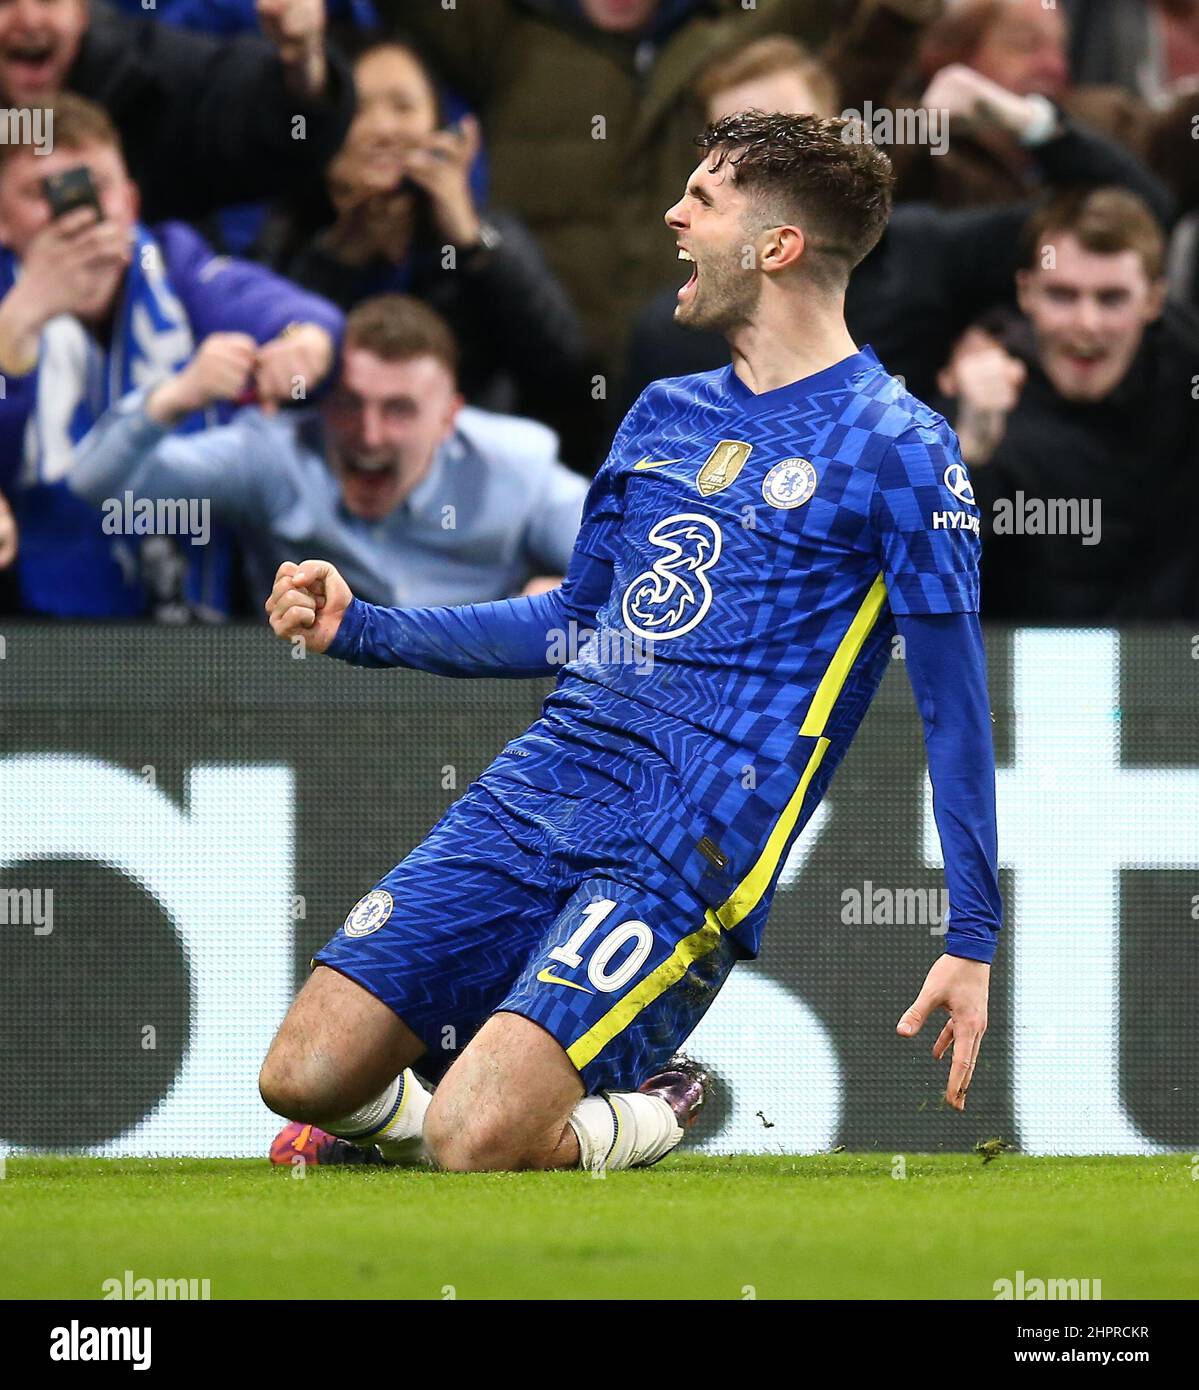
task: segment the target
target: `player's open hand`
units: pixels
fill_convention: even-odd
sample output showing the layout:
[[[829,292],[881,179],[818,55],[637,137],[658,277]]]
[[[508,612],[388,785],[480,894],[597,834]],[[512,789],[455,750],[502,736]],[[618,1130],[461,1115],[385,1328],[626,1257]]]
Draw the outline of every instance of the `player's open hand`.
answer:
[[[351,590],[334,566],[325,561],[310,560],[298,565],[285,561],[277,571],[274,587],[264,605],[273,631],[280,638],[288,641],[301,637],[307,651],[322,652],[330,645],[353,598]]]
[[[944,1008],[950,1016],[933,1046],[933,1056],[940,1060],[952,1043],[952,1061],[945,1099],[954,1109],[964,1110],[966,1094],[972,1079],[982,1038],[986,1031],[990,967],[987,963],[944,954],[932,965],[918,997],[898,1022],[896,1031],[903,1037],[916,1036],[932,1012]]]

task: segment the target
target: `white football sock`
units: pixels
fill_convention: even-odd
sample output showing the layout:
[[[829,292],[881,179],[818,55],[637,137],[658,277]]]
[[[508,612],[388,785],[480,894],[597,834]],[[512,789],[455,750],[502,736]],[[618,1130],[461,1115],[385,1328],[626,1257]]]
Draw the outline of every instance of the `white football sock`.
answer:
[[[580,1152],[580,1167],[592,1171],[625,1169],[654,1163],[678,1145],[685,1133],[668,1103],[660,1097],[642,1094],[610,1092],[584,1098],[575,1108],[568,1121],[578,1140]]]
[[[364,1147],[376,1146],[390,1162],[402,1164],[431,1163],[423,1143],[423,1124],[432,1096],[410,1069],[405,1069],[378,1098],[342,1119],[323,1126],[327,1131]]]

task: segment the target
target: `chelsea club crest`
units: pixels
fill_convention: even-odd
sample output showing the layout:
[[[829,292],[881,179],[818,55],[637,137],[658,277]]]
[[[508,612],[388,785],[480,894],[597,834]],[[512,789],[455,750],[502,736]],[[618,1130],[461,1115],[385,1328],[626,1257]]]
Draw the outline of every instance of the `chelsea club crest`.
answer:
[[[818,479],[815,468],[808,460],[801,458],[789,458],[780,462],[770,469],[763,479],[762,492],[765,501],[773,507],[781,509],[793,509],[807,502],[815,491]]]
[[[391,915],[393,907],[393,899],[391,894],[385,890],[374,890],[360,899],[345,919],[344,930],[346,935],[352,937],[363,937],[379,929]]]

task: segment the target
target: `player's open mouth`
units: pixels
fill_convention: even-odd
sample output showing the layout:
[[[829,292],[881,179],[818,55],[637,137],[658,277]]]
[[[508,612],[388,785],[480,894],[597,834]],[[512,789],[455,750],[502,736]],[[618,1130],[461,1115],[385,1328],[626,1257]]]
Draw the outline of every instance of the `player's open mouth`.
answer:
[[[697,285],[698,275],[698,267],[692,254],[680,246],[678,252],[678,260],[692,264],[691,276],[677,292],[677,297],[680,302],[694,294]]]

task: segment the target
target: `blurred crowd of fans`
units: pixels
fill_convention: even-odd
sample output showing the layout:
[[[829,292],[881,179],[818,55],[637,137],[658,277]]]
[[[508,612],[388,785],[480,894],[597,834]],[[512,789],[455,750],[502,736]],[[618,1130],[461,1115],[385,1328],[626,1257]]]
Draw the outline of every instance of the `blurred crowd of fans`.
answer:
[[[1026,623],[1195,620],[1199,599],[1199,0],[445,0],[0,0],[0,610],[47,617],[216,621],[257,612],[280,559],[332,558],[365,599],[411,605],[492,599],[553,584],[566,565],[587,485],[623,412],[651,379],[725,365],[724,342],[673,324],[680,265],[663,219],[697,160],[694,137],[706,122],[743,107],[853,117],[894,159],[897,203],[888,233],[855,274],[846,304],[850,331],[957,427],[984,520],[983,617]]]

